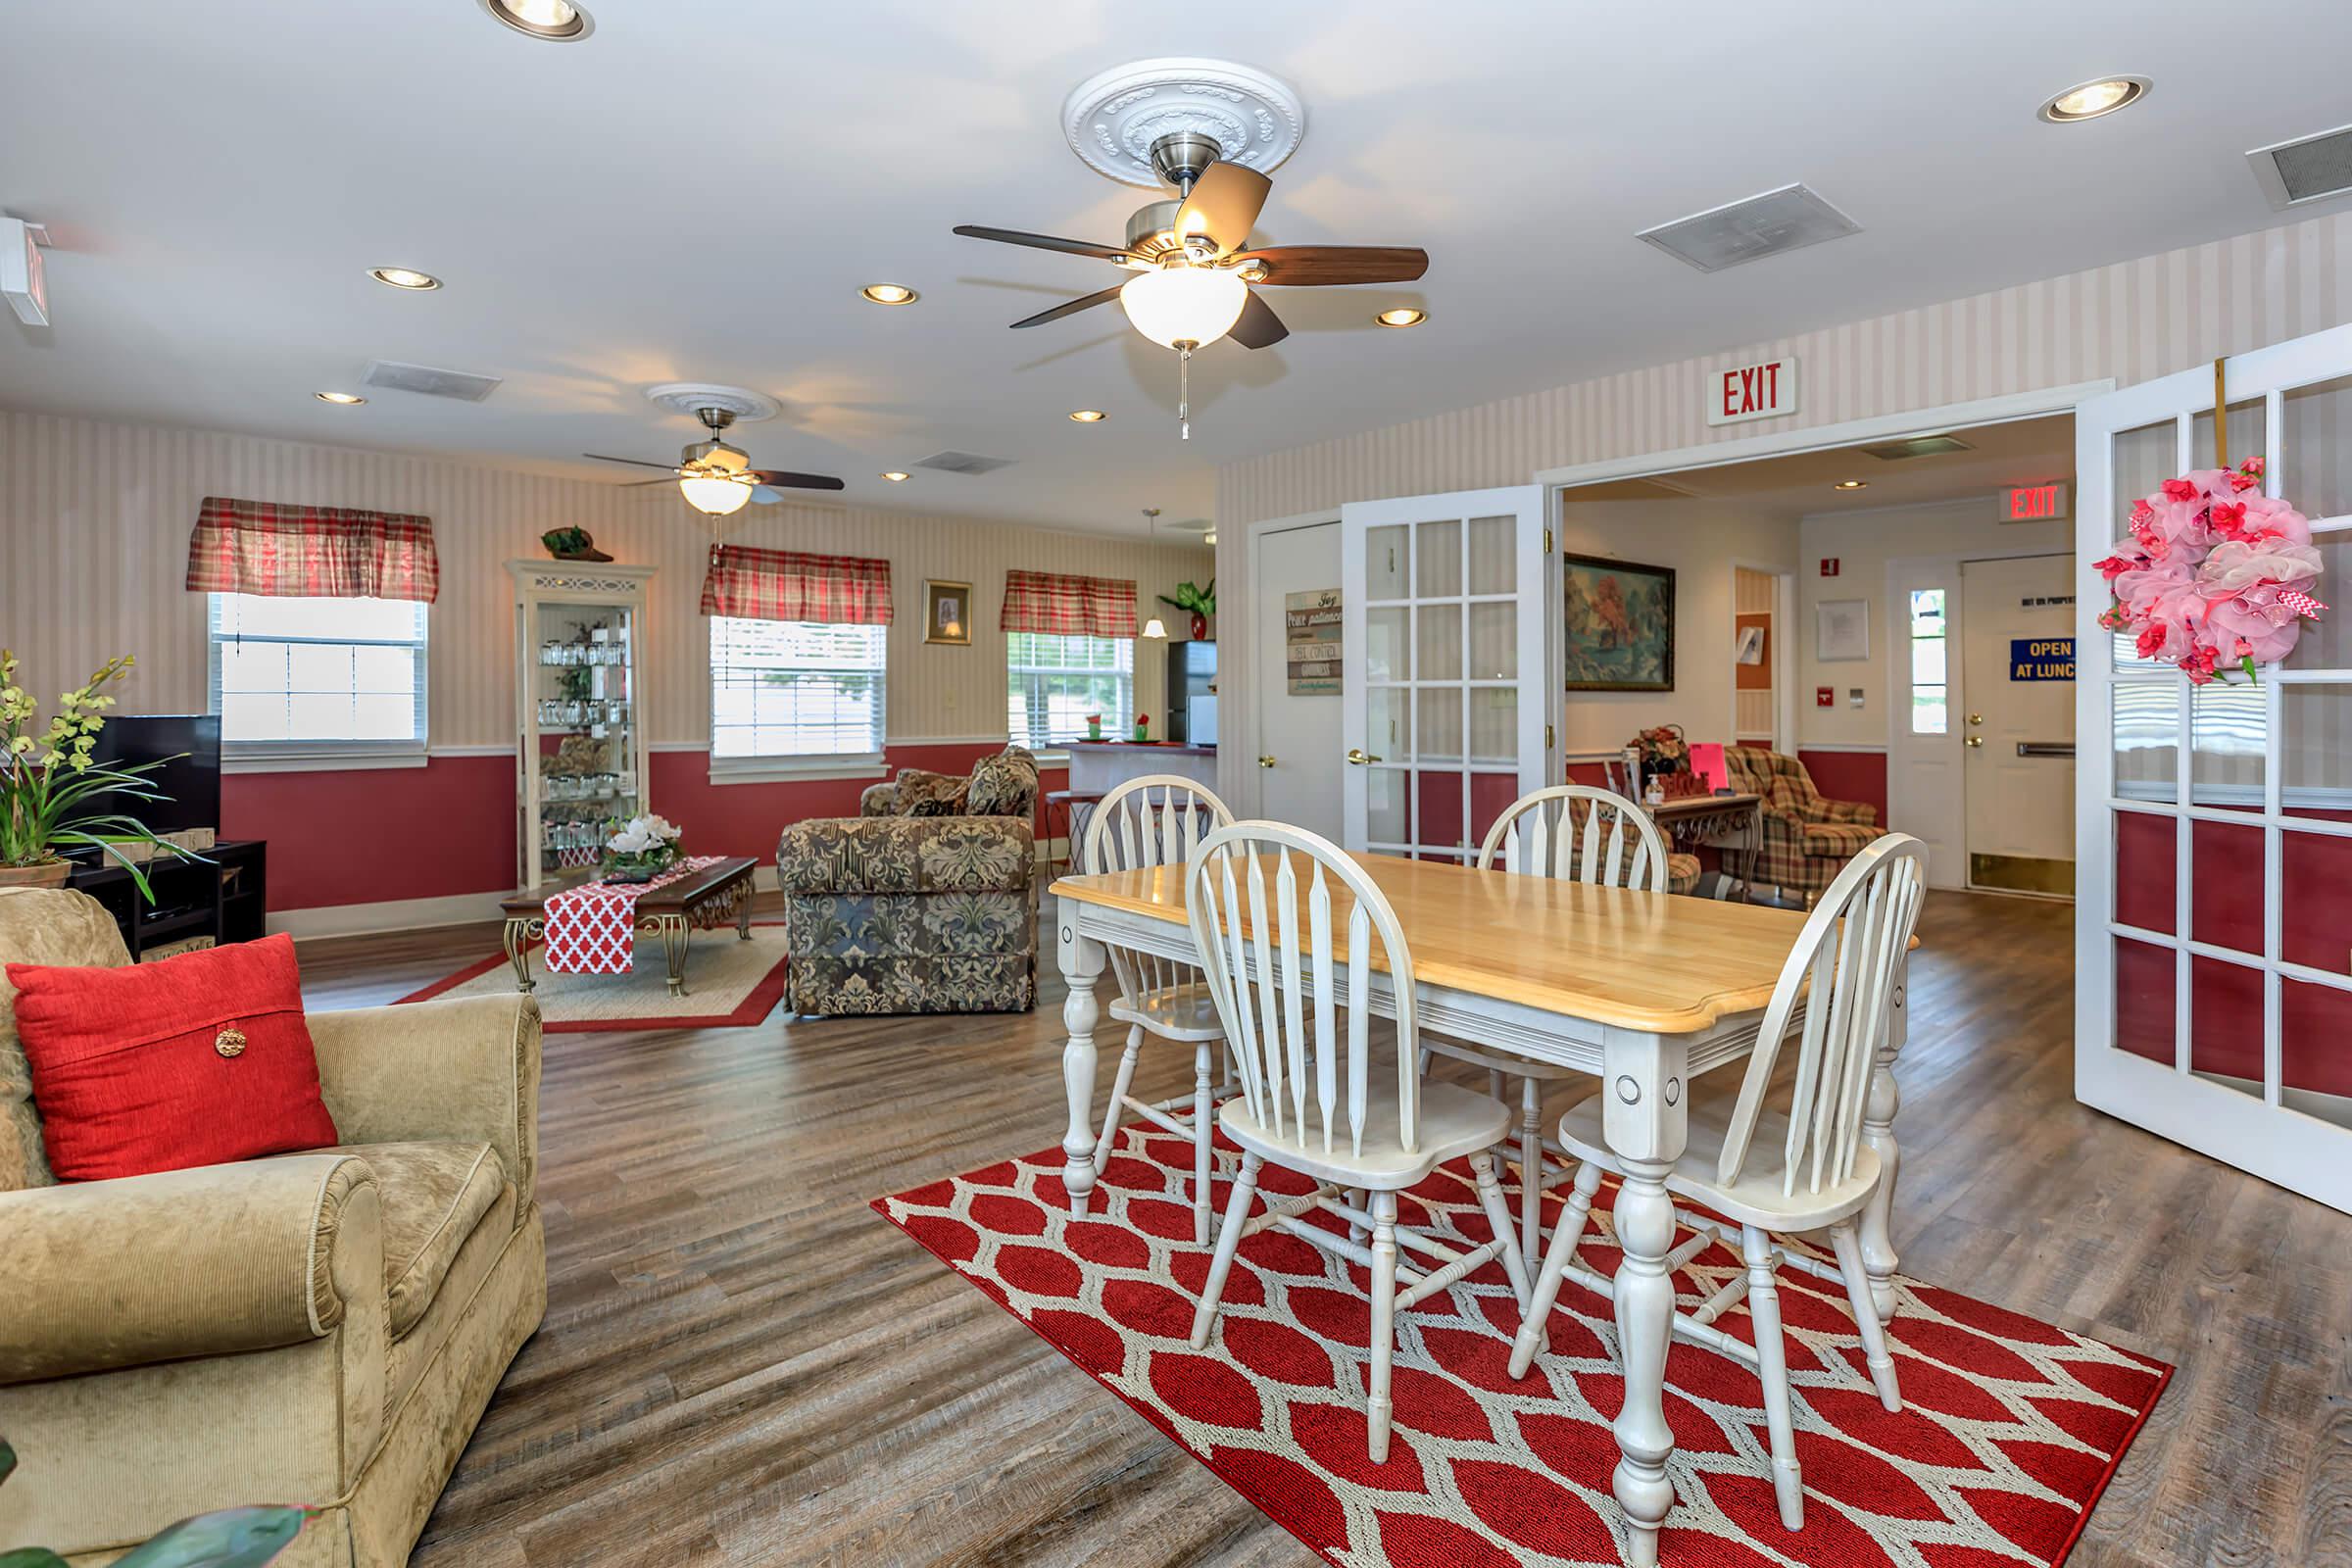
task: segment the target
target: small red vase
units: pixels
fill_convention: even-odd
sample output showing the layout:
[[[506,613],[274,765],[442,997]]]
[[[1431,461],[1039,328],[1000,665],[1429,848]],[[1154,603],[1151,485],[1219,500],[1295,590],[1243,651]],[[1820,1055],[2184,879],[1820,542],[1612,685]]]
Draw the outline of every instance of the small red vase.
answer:
[[[1208,627],[1205,615],[1198,612],[1191,612],[1189,632],[1192,640],[1205,640]]]

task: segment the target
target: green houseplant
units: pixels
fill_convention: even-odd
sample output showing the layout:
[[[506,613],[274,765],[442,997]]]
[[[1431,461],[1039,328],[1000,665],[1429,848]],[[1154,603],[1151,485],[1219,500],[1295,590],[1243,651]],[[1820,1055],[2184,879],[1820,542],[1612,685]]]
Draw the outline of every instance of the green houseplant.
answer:
[[[94,757],[97,738],[117,699],[101,690],[127,677],[135,662],[128,655],[112,659],[81,687],[61,694],[57,711],[42,725],[36,700],[16,680],[20,662],[12,651],[0,650],[0,884],[63,885],[70,868],[58,852],[67,848],[94,848],[122,863],[143,896],[152,902],[152,891],[143,870],[122,852],[122,843],[140,843],[186,859],[197,857],[160,839],[130,815],[100,809],[94,802],[101,796],[148,802],[166,801],[149,776],[164,764],[162,760],[126,765],[98,762]]]
[[[275,1559],[300,1532],[312,1511],[299,1506],[262,1506],[227,1509],[181,1520],[116,1560],[116,1568],[258,1568]],[[0,1568],[69,1568],[64,1557],[42,1546],[0,1550]],[[13,1448],[0,1437],[0,1484],[5,1482],[18,1463]]]
[[[1185,612],[1190,615],[1189,635],[1194,641],[1204,639],[1207,634],[1207,616],[1215,612],[1215,581],[1213,577],[1204,589],[1189,581],[1180,582],[1175,596],[1155,595],[1159,601]]]

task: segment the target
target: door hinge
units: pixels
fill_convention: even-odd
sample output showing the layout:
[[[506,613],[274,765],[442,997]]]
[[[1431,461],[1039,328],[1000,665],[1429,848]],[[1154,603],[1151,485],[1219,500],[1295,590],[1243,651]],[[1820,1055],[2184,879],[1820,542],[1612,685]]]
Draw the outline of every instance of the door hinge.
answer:
[[[1552,749],[1554,745],[1554,730],[1553,725],[1546,723],[1544,733],[1544,746],[1546,750]]]
[[[1543,551],[1548,557],[1553,549],[1553,537],[1551,529],[1547,527],[1543,530]]]

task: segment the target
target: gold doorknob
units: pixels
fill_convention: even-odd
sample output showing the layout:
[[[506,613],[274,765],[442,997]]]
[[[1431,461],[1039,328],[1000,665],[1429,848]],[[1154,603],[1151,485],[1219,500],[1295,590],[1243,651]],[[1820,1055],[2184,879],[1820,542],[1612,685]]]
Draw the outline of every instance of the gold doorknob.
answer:
[[[1275,757],[1270,755],[1262,755],[1257,758],[1257,764],[1262,768],[1271,768],[1275,766],[1277,760]]]
[[[1966,738],[1965,745],[1970,748],[1980,748],[1984,744],[1983,736],[1971,736]]]
[[[1973,726],[1981,725],[1984,721],[1984,716],[1980,713],[1971,712],[1967,718],[1967,722]]]
[[[1348,763],[1361,766],[1382,760],[1380,757],[1368,754],[1359,748],[1352,748],[1347,753],[1346,760]]]

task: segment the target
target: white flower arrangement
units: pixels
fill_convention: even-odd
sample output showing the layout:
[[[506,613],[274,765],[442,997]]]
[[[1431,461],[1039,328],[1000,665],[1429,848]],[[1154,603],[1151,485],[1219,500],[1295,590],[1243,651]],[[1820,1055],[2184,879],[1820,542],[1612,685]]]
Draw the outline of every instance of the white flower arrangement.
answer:
[[[681,837],[681,829],[662,816],[648,813],[631,818],[608,838],[607,848],[615,855],[632,856],[655,854],[673,847]]]

